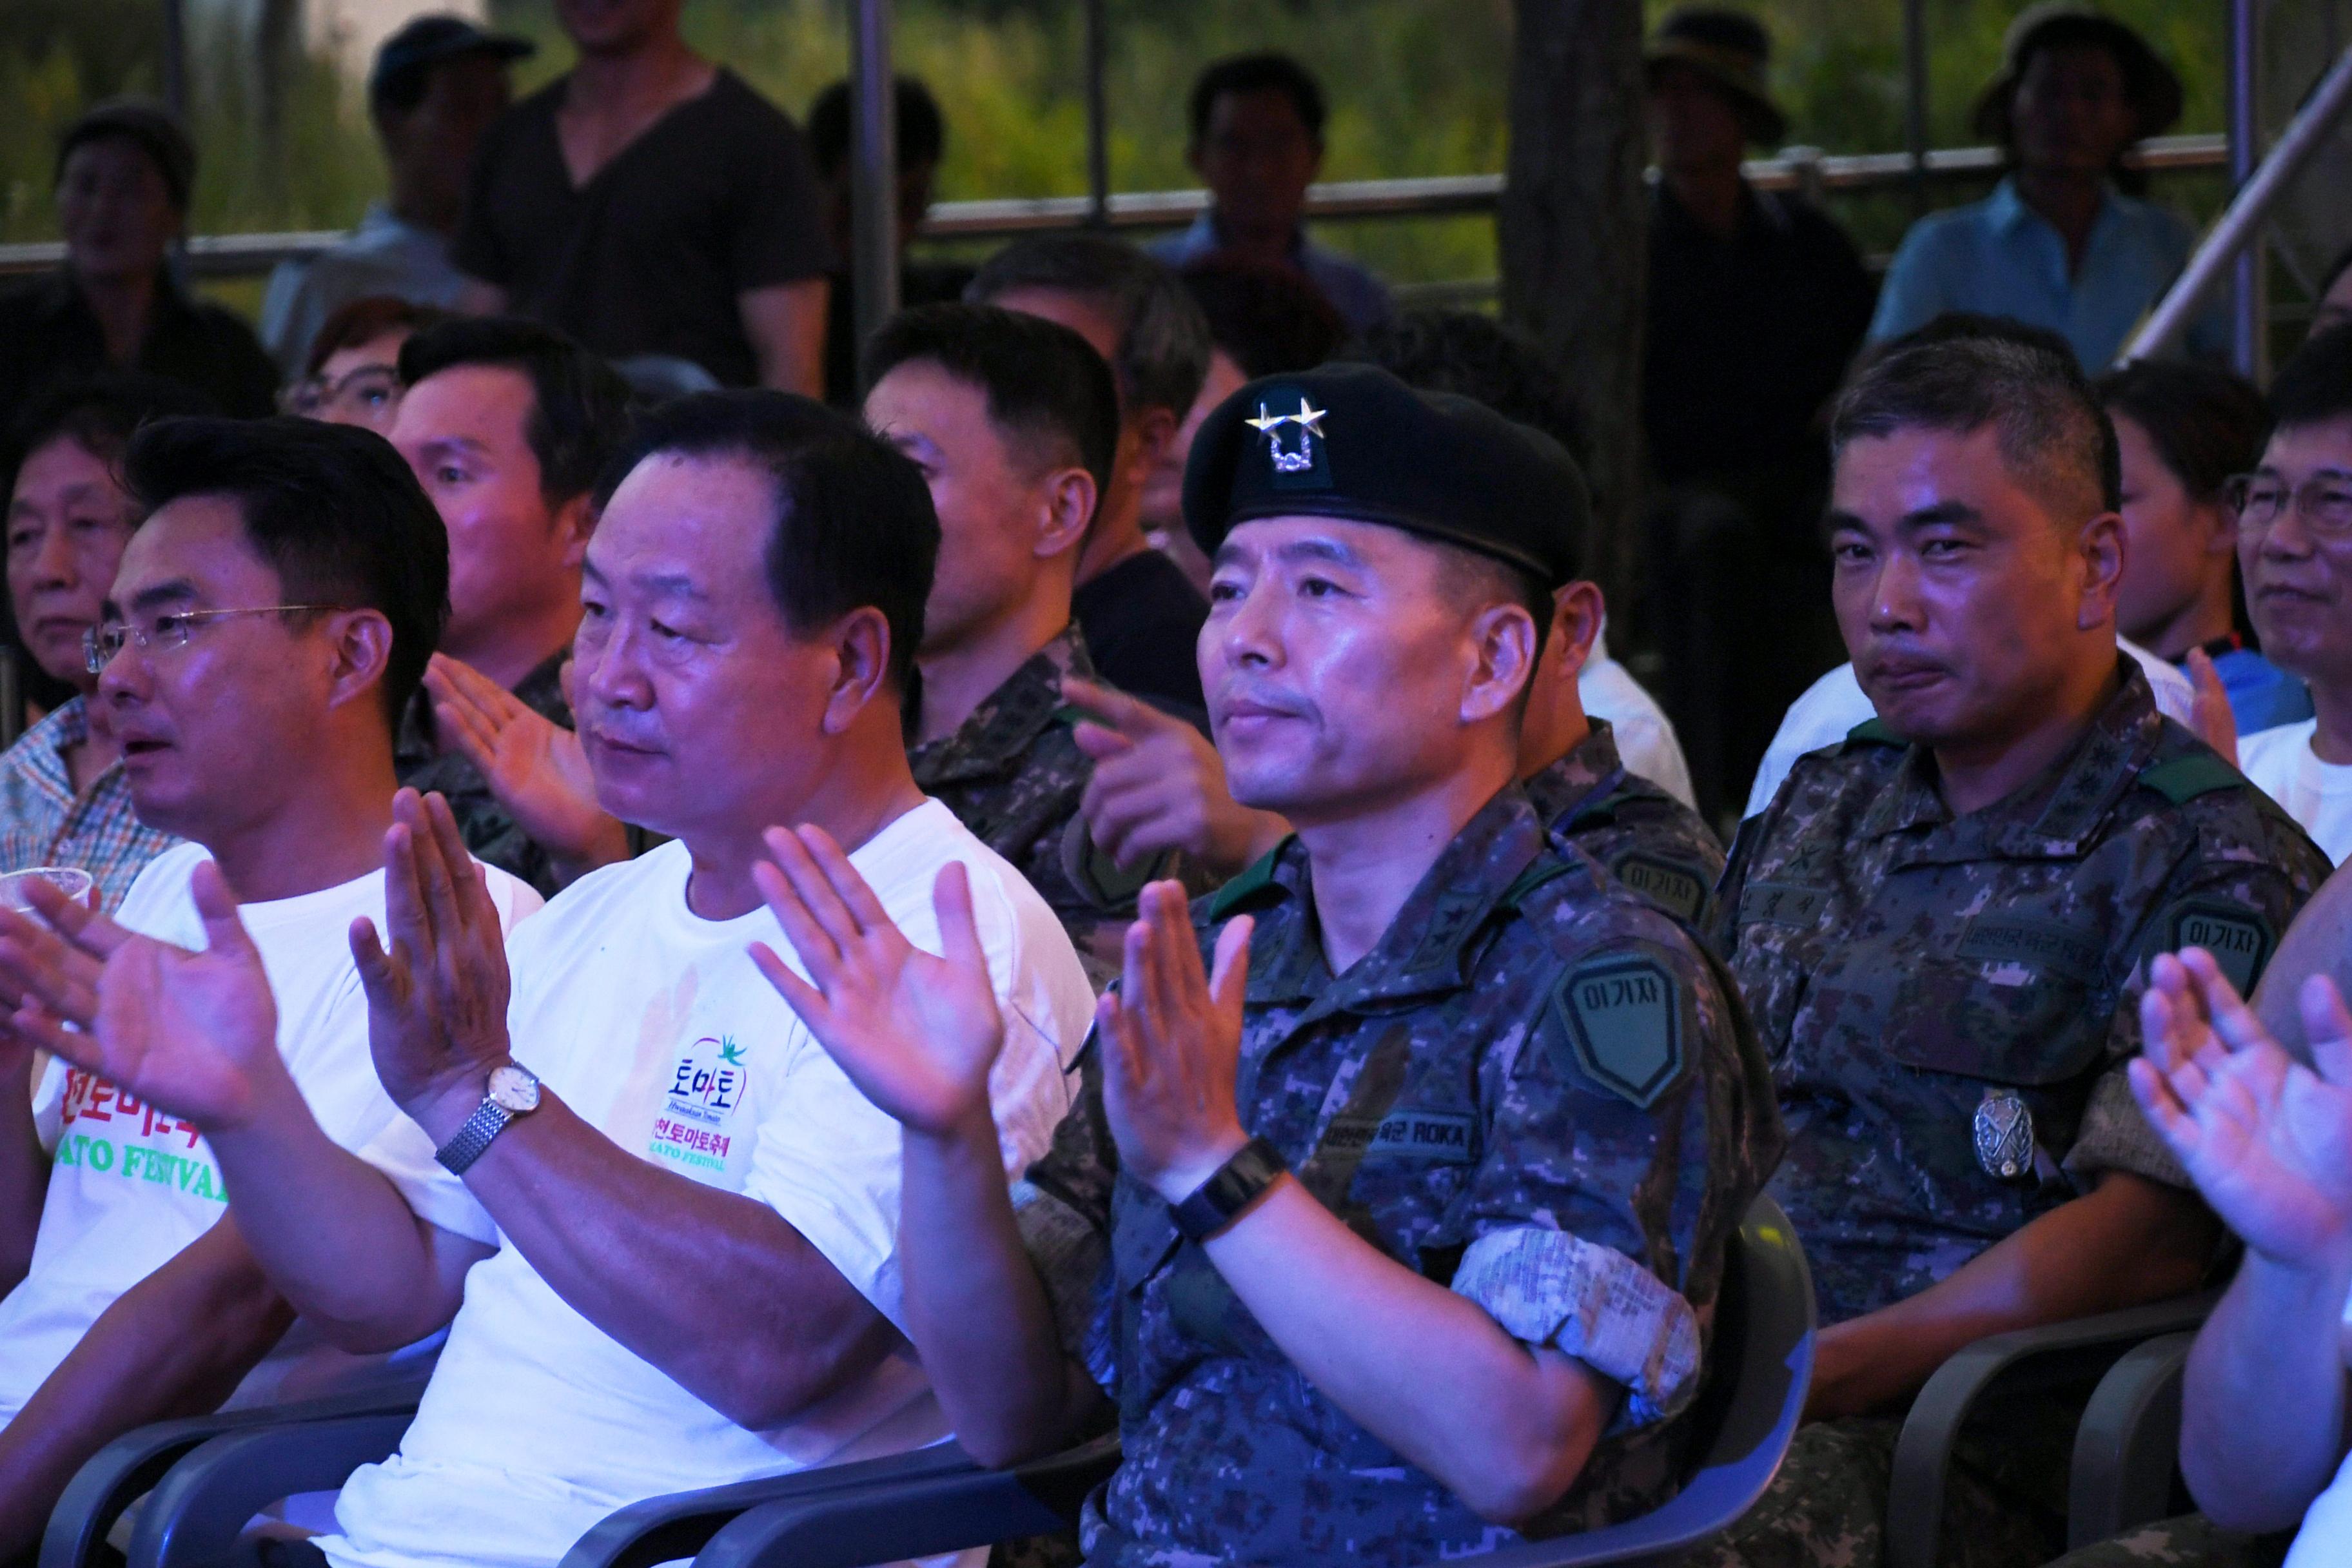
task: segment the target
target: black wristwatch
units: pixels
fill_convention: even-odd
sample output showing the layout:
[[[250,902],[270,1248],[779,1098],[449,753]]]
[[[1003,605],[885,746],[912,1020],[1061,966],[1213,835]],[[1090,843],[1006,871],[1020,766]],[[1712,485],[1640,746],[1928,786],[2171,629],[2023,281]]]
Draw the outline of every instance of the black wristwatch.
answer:
[[[1195,1242],[1204,1242],[1227,1226],[1245,1208],[1288,1171],[1281,1152],[1264,1138],[1253,1138],[1208,1180],[1172,1208],[1175,1220],[1182,1234]]]

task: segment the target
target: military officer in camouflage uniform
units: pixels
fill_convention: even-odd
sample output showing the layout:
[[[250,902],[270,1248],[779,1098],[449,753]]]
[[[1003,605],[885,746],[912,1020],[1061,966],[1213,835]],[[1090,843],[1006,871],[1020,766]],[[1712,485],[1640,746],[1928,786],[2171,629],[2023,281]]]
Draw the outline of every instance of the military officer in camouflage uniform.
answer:
[[[1772,1186],[1805,1240],[1823,1321],[1807,1426],[1765,1501],[1700,1563],[1876,1563],[1898,1411],[1946,1357],[1977,1338],[2175,1295],[2198,1286],[2212,1258],[2219,1228],[2132,1101],[2125,1069],[2141,1045],[2137,1004],[2154,954],[2200,944],[2250,984],[2328,866],[2292,821],[2200,742],[2155,711],[2146,680],[2113,648],[2112,604],[2123,563],[2114,436],[2072,361],[2039,347],[1972,340],[1901,351],[1869,370],[1838,405],[1831,524],[1837,615],[1876,720],[1798,764],[1767,811],[1743,826],[1719,893],[1720,942],[1769,1052],[1791,1146]],[[1947,1562],[2036,1564],[2063,1545],[2026,1479],[2054,1484],[2062,1515],[2064,1426],[2035,1420],[1985,1438],[1954,1469],[1946,1520]]]
[[[1175,882],[1153,882],[1125,940],[1120,987],[1100,1004],[1081,1101],[1018,1192],[1007,1194],[982,1093],[998,1035],[969,937],[933,960],[879,931],[845,861],[815,834],[784,846],[764,887],[814,981],[769,973],[862,1088],[907,1125],[901,1247],[908,1328],[965,1447],[1004,1464],[1071,1440],[1108,1394],[1124,1434],[1124,1465],[1087,1506],[1082,1538],[1092,1563],[1423,1562],[1530,1534],[1596,1526],[1654,1507],[1675,1485],[1728,1237],[1779,1147],[1764,1066],[1721,973],[1678,925],[1550,841],[1516,779],[1517,721],[1550,590],[1569,574],[1546,510],[1583,502],[1580,477],[1558,446],[1461,399],[1425,397],[1367,366],[1252,383],[1204,422],[1186,479],[1186,516],[1217,567],[1202,660],[1214,728],[1243,800],[1286,815],[1297,836],[1189,913]],[[952,884],[941,888],[942,931],[970,925]]]
[[[919,703],[910,708],[910,759],[918,784],[1024,875],[1060,917],[1098,986],[1117,971],[1118,936],[1154,864],[1126,873],[1093,847],[1077,809],[1092,764],[1071,737],[1078,712],[1064,700],[1063,682],[1097,679],[1070,607],[1077,557],[1112,460],[1118,432],[1116,392],[1108,367],[1079,335],[1048,321],[983,305],[943,304],[909,310],[887,323],[866,352],[866,421],[922,468],[941,522],[941,558],[925,613]]]

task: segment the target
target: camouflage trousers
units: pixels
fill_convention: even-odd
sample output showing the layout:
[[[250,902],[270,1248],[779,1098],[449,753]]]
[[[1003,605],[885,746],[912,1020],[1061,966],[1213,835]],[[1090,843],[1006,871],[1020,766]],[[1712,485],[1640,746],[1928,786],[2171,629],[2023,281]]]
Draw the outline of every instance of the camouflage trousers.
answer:
[[[2158,1521],[2063,1556],[2051,1568],[2279,1568],[2293,1540],[2292,1532],[2252,1537],[2225,1531],[2198,1513]]]
[[[1902,1423],[1899,1417],[1863,1417],[1814,1423],[1800,1428],[1784,1464],[1763,1497],[1730,1532],[1685,1556],[1682,1568],[1882,1568],[1893,1458]],[[1947,1479],[1938,1568],[2038,1568],[2063,1548],[2063,1514],[2031,1483],[2031,1470],[2009,1444],[1999,1456],[1975,1452],[1964,1437]],[[2063,1460],[2055,1472],[2063,1488]]]

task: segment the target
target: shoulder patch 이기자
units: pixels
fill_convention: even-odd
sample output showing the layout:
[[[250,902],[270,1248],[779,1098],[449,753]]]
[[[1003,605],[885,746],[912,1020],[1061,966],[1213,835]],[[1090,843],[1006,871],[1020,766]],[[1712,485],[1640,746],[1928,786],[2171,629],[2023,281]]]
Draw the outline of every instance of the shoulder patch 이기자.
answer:
[[[2195,945],[2207,951],[2242,996],[2250,995],[2275,944],[2268,922],[2260,912],[2242,905],[2214,900],[2189,900],[2173,908],[2161,927],[2168,952]]]
[[[1606,1089],[1645,1110],[1681,1078],[1685,1058],[1681,986],[1662,963],[1647,956],[1595,959],[1567,973],[1555,985],[1551,999],[1555,1026],[1570,1047],[1576,1069]]]

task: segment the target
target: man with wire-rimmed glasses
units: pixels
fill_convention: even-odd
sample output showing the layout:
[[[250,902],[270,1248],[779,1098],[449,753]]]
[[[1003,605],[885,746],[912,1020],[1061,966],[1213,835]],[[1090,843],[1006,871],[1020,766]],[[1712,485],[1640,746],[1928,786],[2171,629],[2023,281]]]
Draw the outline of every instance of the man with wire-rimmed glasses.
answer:
[[[2239,763],[2243,771],[2298,822],[2335,863],[2352,853],[2352,327],[2340,327],[2315,337],[2279,371],[2269,393],[2274,425],[2258,469],[2231,481],[2227,495],[2236,513],[2238,554],[2245,597],[2264,658],[2307,682],[2315,716],[2240,738]]]
[[[146,426],[122,460],[129,489],[148,517],[132,536],[85,652],[97,680],[92,711],[120,739],[131,796],[142,822],[188,839],[146,865],[110,922],[45,888],[33,900],[43,921],[68,937],[69,953],[19,913],[0,915],[0,1282],[11,1288],[0,1305],[0,1561],[30,1547],[58,1491],[89,1453],[132,1426],[216,1406],[349,1389],[414,1352],[360,1359],[331,1351],[294,1319],[225,1218],[230,1195],[208,1141],[192,1126],[100,1076],[50,1060],[28,1097],[31,1045],[14,1026],[26,985],[88,971],[131,931],[184,949],[206,949],[238,922],[260,954],[278,1004],[277,1047],[297,1088],[331,1138],[360,1147],[395,1117],[368,1052],[368,1011],[345,935],[354,918],[384,918],[384,839],[396,816],[392,726],[418,684],[446,611],[446,530],[404,461],[373,433],[310,422],[178,419]],[[538,895],[503,872],[483,868],[503,923],[538,908]]]

